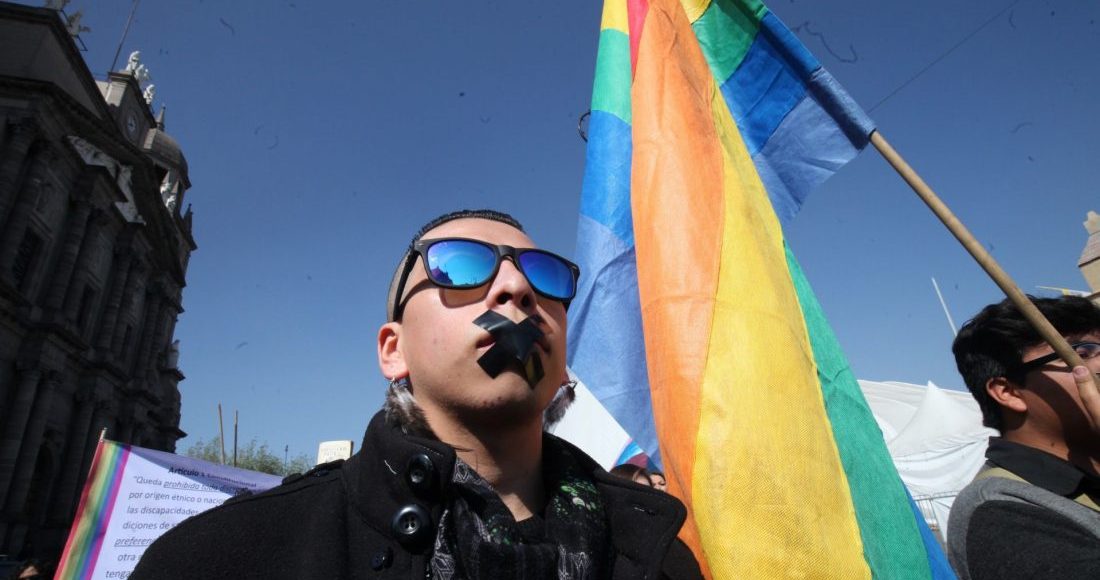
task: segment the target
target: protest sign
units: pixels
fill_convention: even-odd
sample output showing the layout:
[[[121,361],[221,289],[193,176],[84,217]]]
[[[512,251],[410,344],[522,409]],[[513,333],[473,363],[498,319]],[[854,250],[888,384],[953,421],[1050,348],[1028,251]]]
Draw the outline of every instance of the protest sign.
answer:
[[[350,440],[337,440],[335,441],[326,441],[319,444],[317,460],[317,465],[338,460],[345,460],[350,458],[354,452],[354,442]]]
[[[99,444],[58,569],[57,580],[128,578],[144,551],[157,538],[185,519],[222,504],[229,498],[246,491],[259,492],[278,485],[282,477],[215,464],[169,453],[103,440]]]

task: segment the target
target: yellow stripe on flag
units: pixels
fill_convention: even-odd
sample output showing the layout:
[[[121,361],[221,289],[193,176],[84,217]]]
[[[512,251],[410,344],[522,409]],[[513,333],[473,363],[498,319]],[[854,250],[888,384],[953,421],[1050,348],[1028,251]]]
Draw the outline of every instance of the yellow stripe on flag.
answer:
[[[715,578],[774,578],[787,577],[870,578],[870,572],[864,558],[860,534],[846,478],[828,420],[805,323],[786,264],[782,231],[751,158],[720,92],[712,84],[711,111],[723,154],[724,223],[718,288],[702,395],[693,480],[693,511],[708,564]]]
[[[689,22],[693,23],[701,17],[706,10],[711,5],[711,0],[680,0]]]
[[[606,0],[604,3],[601,25],[601,30],[615,30],[623,33],[629,36],[628,12],[627,11],[626,0]]]

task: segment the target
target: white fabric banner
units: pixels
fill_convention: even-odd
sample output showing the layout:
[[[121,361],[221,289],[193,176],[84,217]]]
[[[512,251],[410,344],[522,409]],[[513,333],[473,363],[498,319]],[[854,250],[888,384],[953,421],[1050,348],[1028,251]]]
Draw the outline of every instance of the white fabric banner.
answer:
[[[57,574],[57,579],[108,579],[127,578],[132,572],[145,549],[160,536],[187,518],[222,504],[229,498],[246,491],[255,493],[281,484],[281,477],[216,464],[168,453],[103,440],[99,446]]]

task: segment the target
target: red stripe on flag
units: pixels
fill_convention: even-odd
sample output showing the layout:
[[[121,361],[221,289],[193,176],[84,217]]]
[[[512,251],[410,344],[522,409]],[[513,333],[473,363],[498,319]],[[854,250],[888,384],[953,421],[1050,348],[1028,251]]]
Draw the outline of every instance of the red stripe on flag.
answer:
[[[633,77],[637,64],[638,50],[646,17],[649,9],[649,4],[648,0],[627,0],[627,5],[630,47],[631,55],[631,72]]]

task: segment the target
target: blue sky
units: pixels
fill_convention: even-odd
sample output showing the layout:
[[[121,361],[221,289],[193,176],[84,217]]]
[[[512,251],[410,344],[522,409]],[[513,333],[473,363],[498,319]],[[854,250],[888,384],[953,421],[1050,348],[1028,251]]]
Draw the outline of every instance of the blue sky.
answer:
[[[360,439],[368,418],[379,408],[385,383],[376,366],[375,332],[383,320],[387,280],[412,232],[432,216],[457,207],[494,207],[517,215],[541,246],[572,256],[585,148],[575,128],[590,99],[600,11],[599,2],[415,2],[205,1],[141,2],[119,61],[139,49],[157,87],[155,106],[167,105],[167,130],[181,142],[190,165],[196,242],[176,336],[181,342],[183,439],[180,448],[217,433],[216,405],[241,412],[241,436],[313,456],[319,440]],[[1085,243],[1084,214],[1100,208],[1100,66],[1100,4],[1069,0],[984,0],[929,10],[926,4],[859,0],[820,2],[776,0],[769,4],[875,119],[881,131],[938,192],[1027,292],[1043,285],[1085,289],[1075,263]],[[869,149],[814,194],[786,233],[859,377],[962,387],[949,353],[951,333],[929,280],[935,275],[958,324],[1001,295],[996,287],[874,151]],[[129,0],[73,0],[67,12],[84,9],[86,61],[97,76],[108,70],[131,4]]]

